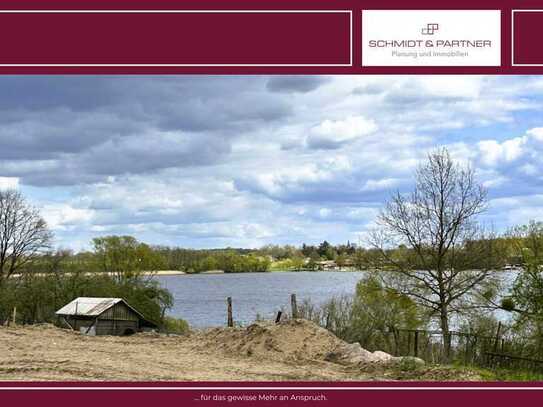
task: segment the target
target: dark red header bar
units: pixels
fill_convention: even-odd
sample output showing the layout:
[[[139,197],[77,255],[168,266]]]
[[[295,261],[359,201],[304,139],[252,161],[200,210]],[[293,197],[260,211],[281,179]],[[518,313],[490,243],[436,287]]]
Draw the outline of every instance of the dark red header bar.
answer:
[[[513,53],[513,58],[512,62],[513,66],[539,66],[543,67],[543,48],[541,45],[541,40],[543,37],[543,7],[539,10],[512,10],[512,31],[513,35],[512,40]]]
[[[309,0],[163,1],[134,0],[130,1],[34,1],[30,0],[10,1],[0,0],[0,74],[18,73],[177,74],[189,73],[222,74],[292,73],[297,74],[455,74],[525,74],[543,73],[543,50],[535,43],[541,36],[543,1],[526,0],[522,2],[506,0],[499,3],[480,0],[435,3],[427,0],[414,0],[407,11],[405,1],[349,0]],[[429,11],[442,10],[472,11],[481,10],[495,11],[499,22],[486,32],[487,23],[477,24],[474,17],[468,31],[469,39],[458,35],[463,18],[439,21],[417,21],[415,25],[409,25],[409,10]],[[368,43],[380,45],[399,38],[421,45],[432,39],[441,49],[430,48],[418,49],[419,56],[439,54],[440,58],[420,58],[402,65],[401,60],[387,57],[388,49],[375,53]],[[394,24],[394,18],[383,17],[387,28],[363,25],[363,13],[377,10],[407,12],[401,24]],[[420,34],[429,23],[439,26],[431,36]],[[410,52],[408,45],[397,48],[402,52]],[[485,64],[486,54],[492,55],[492,60]],[[457,56],[464,54],[463,61]]]
[[[180,74],[184,73],[245,74],[265,73],[326,74],[454,74],[525,74],[543,73],[543,48],[535,44],[543,35],[543,0],[505,1],[462,0],[436,3],[428,0],[415,0],[409,3],[409,10],[429,11],[436,10],[495,10],[500,21],[485,33],[486,23],[470,25],[468,43],[456,35],[458,22],[445,20],[423,22],[439,25],[434,35],[421,37],[422,25],[410,26],[408,16],[398,24],[379,30],[363,22],[364,12],[376,10],[407,11],[405,1],[349,0],[290,0],[180,1],[145,0],[43,1],[26,0],[12,1],[0,0],[0,73],[79,73]],[[373,50],[367,44],[386,44],[374,40],[388,40],[389,33],[392,39],[400,38],[411,41],[433,40],[440,45],[440,58],[420,58],[416,61],[386,57],[395,49]],[[483,50],[462,44],[490,44],[494,49]],[[436,48],[418,49],[419,56],[433,53]],[[462,60],[457,57],[444,57],[448,52],[452,55],[467,55]],[[485,55],[492,55],[492,61],[485,64]],[[384,18],[386,24],[394,24],[394,19]],[[400,52],[409,52],[406,45]]]
[[[351,28],[352,12],[337,10],[242,10],[238,11],[226,10],[40,10],[13,11],[0,10],[0,38],[4,39],[0,48],[0,65],[14,67],[40,66],[45,67],[202,67],[225,66],[231,67],[248,66],[309,66],[334,67],[351,66]]]

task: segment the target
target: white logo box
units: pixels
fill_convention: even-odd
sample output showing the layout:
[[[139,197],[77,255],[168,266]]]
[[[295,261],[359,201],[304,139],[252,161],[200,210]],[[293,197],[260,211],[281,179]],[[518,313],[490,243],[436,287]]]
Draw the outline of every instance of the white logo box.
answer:
[[[501,10],[362,10],[362,66],[501,66]]]

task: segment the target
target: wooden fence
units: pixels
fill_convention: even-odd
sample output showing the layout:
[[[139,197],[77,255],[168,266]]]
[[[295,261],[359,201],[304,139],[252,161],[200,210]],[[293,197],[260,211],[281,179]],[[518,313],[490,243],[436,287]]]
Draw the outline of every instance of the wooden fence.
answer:
[[[487,360],[486,367],[497,369],[505,369],[523,371],[528,371],[543,374],[543,360],[529,358],[498,353],[488,352],[486,354]]]
[[[411,356],[418,357],[429,363],[455,362],[465,365],[474,365],[494,369],[509,369],[543,373],[543,360],[536,358],[533,352],[527,351],[526,341],[519,340],[520,338],[511,339],[503,336],[501,322],[493,336],[455,331],[449,332],[450,349],[448,357],[445,357],[444,334],[439,330],[403,329],[391,329],[379,349],[397,356]],[[226,326],[231,327],[235,326],[232,298],[228,297],[226,301],[227,305]],[[300,312],[295,294],[291,294],[291,318],[300,318]],[[275,323],[280,323],[285,313],[279,309],[275,318]],[[324,326],[323,320],[318,322]],[[362,341],[360,346],[366,345]],[[326,321],[326,328],[329,328]]]
[[[234,317],[233,308],[232,297],[227,297],[226,301],[227,305],[227,324],[226,322],[227,327],[234,327]],[[297,303],[296,294],[291,294],[290,298],[291,308],[291,318],[295,319],[299,317],[298,312],[298,307]],[[283,315],[283,311],[278,309],[275,319],[275,323],[280,323]]]

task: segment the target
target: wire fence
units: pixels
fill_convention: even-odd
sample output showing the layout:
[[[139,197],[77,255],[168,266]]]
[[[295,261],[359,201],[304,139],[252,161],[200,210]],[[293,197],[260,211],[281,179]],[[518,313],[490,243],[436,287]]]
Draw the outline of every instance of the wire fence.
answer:
[[[465,365],[474,365],[494,369],[501,369],[522,370],[539,373],[543,373],[543,360],[530,348],[529,344],[521,339],[513,339],[500,337],[499,330],[495,336],[486,336],[468,333],[452,331],[449,334],[450,347],[449,354],[445,355],[445,339],[442,331],[397,329],[390,332],[392,346],[389,352],[397,356],[413,356],[418,357],[430,363],[440,363],[444,361],[454,362]]]

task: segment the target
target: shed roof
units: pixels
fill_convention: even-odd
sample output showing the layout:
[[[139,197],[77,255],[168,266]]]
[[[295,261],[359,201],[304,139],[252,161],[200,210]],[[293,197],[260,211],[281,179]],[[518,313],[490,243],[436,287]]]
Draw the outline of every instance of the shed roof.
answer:
[[[145,319],[143,315],[132,307],[122,298],[111,298],[89,297],[79,297],[55,312],[57,315],[72,316],[98,316],[116,304],[122,302],[136,313],[140,318]]]

